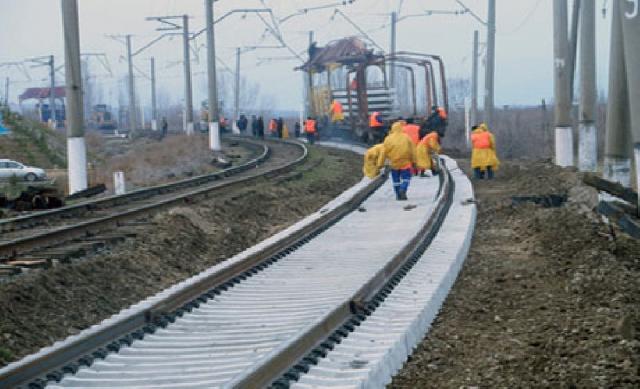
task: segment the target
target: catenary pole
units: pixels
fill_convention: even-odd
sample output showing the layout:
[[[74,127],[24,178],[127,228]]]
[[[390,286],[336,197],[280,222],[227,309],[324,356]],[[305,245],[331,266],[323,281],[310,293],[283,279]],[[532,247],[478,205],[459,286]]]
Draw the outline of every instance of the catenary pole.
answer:
[[[192,86],[190,59],[189,32],[188,15],[183,15],[183,39],[184,61],[185,85],[185,103],[186,125],[186,131],[188,135],[192,135],[194,130],[193,115]]]
[[[55,84],[56,86],[55,77],[55,60],[53,55],[50,55],[48,63],[49,67],[50,77],[50,93],[49,97],[50,113],[51,111],[50,117],[52,124],[53,128],[56,128],[57,115],[56,114],[55,91]]]
[[[631,136],[633,144],[633,151],[635,163],[635,176],[637,188],[640,188],[640,40],[637,38],[640,37],[640,0],[629,0],[622,3],[620,11],[622,23],[624,52],[624,57],[627,74],[627,86],[629,101],[630,122]],[[640,216],[640,208],[637,209],[638,216]],[[637,202],[640,207],[640,195]]]
[[[580,9],[580,92],[579,125],[578,164],[580,171],[590,171],[592,172],[597,170],[597,132],[595,119],[596,111],[596,58],[595,35],[595,0],[583,0]]]
[[[78,15],[77,0],[61,0],[64,37],[65,68],[67,107],[67,145],[69,188],[70,194],[87,189],[86,148],[84,136],[82,74],[81,70]]]
[[[569,86],[568,51],[569,47],[567,22],[567,0],[554,0],[554,13],[553,17],[554,25],[554,84],[555,106],[555,163],[560,166],[573,166],[573,139],[570,112],[571,104]]]
[[[396,33],[397,19],[397,14],[395,11],[391,13],[390,38],[390,52],[391,56],[394,56],[396,52],[396,41],[397,37]],[[396,68],[395,61],[392,57],[389,68],[389,79],[391,88],[395,88],[396,84]]]
[[[495,63],[495,44],[496,22],[496,5],[495,0],[489,0],[488,7],[487,36],[487,53],[486,58],[485,89],[484,104],[485,116],[484,120],[490,128],[494,125],[494,85]]]
[[[603,174],[606,179],[620,183],[625,186],[630,186],[631,149],[632,139],[629,131],[630,125],[629,100],[627,82],[627,73],[623,40],[621,8],[619,1],[612,1],[612,15],[609,72],[609,77],[605,147],[604,169]]]
[[[130,133],[135,133],[137,125],[136,122],[135,86],[135,82],[133,70],[133,64],[132,47],[131,36],[129,33],[126,37],[126,41],[128,64],[128,81],[129,103],[128,121],[129,125],[129,129]]]
[[[151,56],[150,61],[150,67],[151,89],[151,126],[152,130],[157,131],[157,115],[156,92],[156,85],[155,62],[155,58]]]
[[[219,121],[217,91],[216,71],[215,62],[215,51],[214,8],[214,0],[205,0],[206,13],[207,47],[208,81],[208,110],[209,132],[209,146],[211,150],[217,151],[221,151],[221,146],[219,128]]]
[[[573,3],[571,23],[569,46],[568,67],[570,76],[569,77],[569,83],[570,99],[573,104],[574,92],[574,86],[576,63],[576,59],[578,43],[578,31],[579,21],[581,17],[580,11],[581,7],[581,0],[574,0]]]
[[[472,67],[472,91],[471,102],[470,123],[473,125],[477,124],[478,120],[478,67],[479,45],[479,34],[478,30],[475,30],[473,40]]]
[[[240,91],[240,71],[241,49],[236,47],[236,61],[235,78],[234,109],[234,120],[232,126],[234,133],[240,134],[239,128],[237,126],[237,122],[239,118],[239,113]]]

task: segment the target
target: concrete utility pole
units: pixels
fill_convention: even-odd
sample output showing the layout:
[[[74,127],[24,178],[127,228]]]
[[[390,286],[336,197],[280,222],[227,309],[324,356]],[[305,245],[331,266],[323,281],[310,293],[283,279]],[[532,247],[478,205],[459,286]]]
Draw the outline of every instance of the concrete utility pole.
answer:
[[[208,77],[208,109],[209,131],[209,145],[211,150],[220,151],[221,147],[219,127],[219,121],[217,90],[215,56],[214,14],[214,0],[205,0],[206,13],[207,51]]]
[[[573,104],[574,90],[574,85],[576,64],[576,60],[578,41],[578,27],[580,18],[581,0],[574,0],[573,3],[571,23],[569,46],[569,51],[570,49],[568,60],[569,77],[569,81],[570,99]]]
[[[236,47],[236,59],[235,82],[234,107],[234,117],[232,127],[234,133],[239,134],[240,132],[237,126],[237,122],[239,118],[240,91],[240,69],[241,49]]]
[[[560,166],[564,167],[573,165],[573,138],[570,113],[571,105],[569,86],[568,52],[569,47],[567,22],[567,0],[554,0],[554,57],[555,119],[555,163]]]
[[[88,120],[91,115],[91,98],[90,83],[89,64],[88,60],[85,59],[81,61],[83,73],[83,112],[84,118]]]
[[[580,12],[581,27],[580,28],[580,88],[579,127],[578,164],[581,171],[597,171],[597,131],[595,123],[596,109],[596,59],[595,36],[595,0],[584,0],[581,5]]]
[[[396,38],[397,40],[396,32],[397,18],[397,14],[394,10],[391,14],[390,50],[390,54],[393,56],[396,52]],[[389,79],[391,88],[395,88],[396,84],[396,69],[395,62],[393,59],[390,63],[389,75]]]
[[[627,0],[619,12],[623,13],[622,22],[625,61],[627,73],[627,79],[631,125],[631,134],[633,142],[634,157],[635,161],[636,184],[640,189],[640,42],[638,38],[640,35],[640,0]],[[638,201],[638,216],[640,216],[640,195]]]
[[[135,132],[137,127],[136,120],[135,87],[135,83],[133,69],[133,62],[132,49],[131,36],[129,33],[126,37],[127,56],[128,62],[128,75],[129,109],[128,117],[129,129],[130,133]]]
[[[495,63],[495,45],[496,23],[496,5],[495,0],[489,0],[488,9],[487,34],[487,48],[486,61],[485,86],[484,107],[485,113],[484,122],[491,128],[494,124],[494,85]]]
[[[472,67],[472,91],[471,102],[470,121],[471,125],[476,125],[478,122],[478,68],[479,46],[479,34],[478,30],[475,30],[473,40]]]
[[[155,65],[155,58],[151,56],[150,61],[150,67],[151,89],[151,127],[153,131],[157,130],[157,116],[156,93],[156,88]]]
[[[308,115],[312,117],[315,116],[314,92],[313,85],[313,75],[311,71],[307,73],[308,75],[308,102],[309,106]],[[309,30],[309,46],[310,48],[314,41],[314,32]],[[347,89],[349,86],[347,84]],[[302,127],[302,122],[301,125]]]
[[[51,116],[50,116],[52,123],[53,128],[56,128],[56,121],[57,117],[56,113],[55,96],[55,67],[54,56],[50,55],[48,64],[50,69],[50,93],[49,100]]]
[[[65,50],[65,66],[67,109],[67,145],[69,188],[70,194],[83,190],[87,188],[86,151],[84,136],[82,81],[80,54],[79,31],[77,0],[61,0]]]
[[[188,15],[183,15],[183,36],[184,58],[185,88],[185,99],[186,121],[186,132],[188,135],[192,135],[194,131],[193,114],[192,85],[190,61],[189,34]]]
[[[625,58],[622,27],[621,2],[612,1],[612,21],[610,49],[609,78],[609,89],[607,105],[607,113],[605,147],[604,169],[603,174],[606,179],[620,183],[624,186],[630,186],[631,149],[632,139],[629,129],[630,125],[629,98],[627,82],[627,70],[625,62]]]

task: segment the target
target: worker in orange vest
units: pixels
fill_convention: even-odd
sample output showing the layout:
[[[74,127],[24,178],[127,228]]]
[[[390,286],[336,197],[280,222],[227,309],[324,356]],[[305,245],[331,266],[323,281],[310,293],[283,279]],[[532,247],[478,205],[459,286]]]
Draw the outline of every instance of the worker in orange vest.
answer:
[[[330,109],[331,119],[332,122],[336,122],[343,121],[344,117],[343,108],[341,104],[338,100],[334,99],[332,102]]]
[[[497,157],[495,139],[493,135],[485,124],[483,123],[478,126],[474,126],[471,135],[472,149],[471,162],[471,166],[474,171],[474,177],[477,179],[483,179],[486,171],[488,179],[492,179],[500,163]]]
[[[417,148],[420,138],[419,134],[420,128],[415,122],[413,118],[408,118],[403,128],[403,131]],[[417,175],[420,170],[412,168],[412,174]]]
[[[373,138],[376,141],[384,139],[384,123],[381,116],[380,112],[374,111],[376,112],[371,113],[369,117],[369,123],[370,133]]]
[[[269,123],[269,127],[268,128],[271,135],[272,136],[277,136],[277,125],[278,127],[277,120],[274,118],[272,118]]]
[[[317,131],[316,124],[316,120],[314,120],[310,115],[305,122],[304,126],[304,130],[309,144],[314,144],[315,139]]]

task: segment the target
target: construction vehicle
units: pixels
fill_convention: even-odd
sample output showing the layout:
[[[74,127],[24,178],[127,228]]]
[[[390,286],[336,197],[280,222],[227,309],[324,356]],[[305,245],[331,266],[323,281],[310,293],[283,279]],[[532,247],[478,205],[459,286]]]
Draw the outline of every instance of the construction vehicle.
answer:
[[[309,60],[297,69],[306,72],[306,96],[309,116],[315,117],[319,122],[321,131],[328,135],[360,140],[370,143],[380,141],[385,135],[369,127],[369,115],[378,111],[387,122],[398,117],[418,117],[424,120],[431,114],[433,106],[443,107],[448,113],[448,98],[444,64],[440,56],[411,52],[398,52],[392,55],[374,52],[360,39],[353,37],[331,42],[324,47],[317,47],[314,42],[308,48]],[[344,109],[344,121],[330,124],[328,118],[329,109],[333,100],[340,102]],[[395,85],[391,86],[388,74],[394,69]],[[422,76],[419,83],[417,77]]]
[[[99,130],[105,131],[109,131],[117,129],[117,122],[114,118],[110,109],[106,104],[97,104],[92,107],[92,111],[89,119],[88,126],[89,128]]]

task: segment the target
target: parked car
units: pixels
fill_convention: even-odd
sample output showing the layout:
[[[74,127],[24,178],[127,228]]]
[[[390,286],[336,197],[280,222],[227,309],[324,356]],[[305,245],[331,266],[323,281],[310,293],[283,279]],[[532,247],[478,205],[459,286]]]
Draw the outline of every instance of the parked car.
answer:
[[[23,179],[27,181],[33,181],[46,179],[46,173],[43,169],[35,167],[27,166],[21,163],[12,160],[6,159],[0,159],[0,179],[8,179],[13,176]]]

